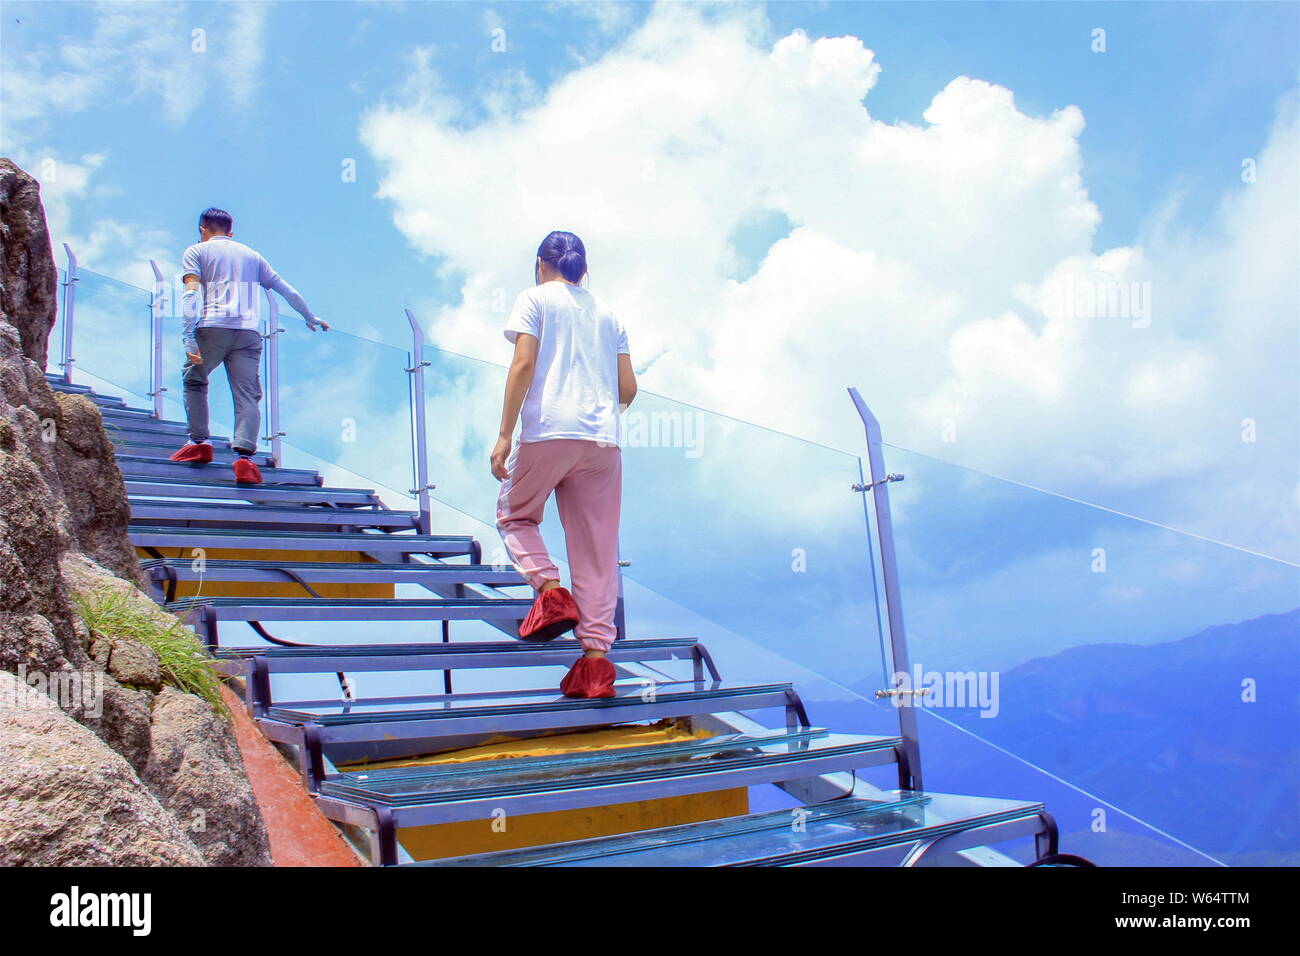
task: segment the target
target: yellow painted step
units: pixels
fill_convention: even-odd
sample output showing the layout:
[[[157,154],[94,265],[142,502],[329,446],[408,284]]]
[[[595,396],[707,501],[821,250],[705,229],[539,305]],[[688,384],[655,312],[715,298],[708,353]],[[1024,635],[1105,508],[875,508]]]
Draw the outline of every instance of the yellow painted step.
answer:
[[[398,839],[414,860],[424,860],[574,841],[741,815],[748,812],[748,790],[744,787],[635,802],[564,811],[406,828],[398,830]]]
[[[423,860],[564,842],[740,815],[748,812],[748,789],[738,788],[572,810],[475,820],[400,829],[397,838],[413,859]],[[506,739],[485,745],[421,757],[339,766],[344,771],[544,756],[575,752],[645,746],[713,736],[705,730],[692,731],[687,721],[666,719],[650,725],[632,725],[522,739]]]
[[[227,582],[223,581],[183,582],[177,584],[176,599],[200,596],[223,597],[279,597],[302,598],[311,596],[294,582],[278,583]],[[265,561],[378,563],[372,558],[360,552],[270,550],[262,549],[232,549],[204,548],[204,557],[209,560],[248,560]],[[394,585],[390,583],[312,583],[309,576],[303,575],[322,598],[356,598],[391,599],[395,597]],[[153,548],[165,557],[192,560],[197,556],[192,547]],[[145,560],[155,556],[138,547],[137,556]]]

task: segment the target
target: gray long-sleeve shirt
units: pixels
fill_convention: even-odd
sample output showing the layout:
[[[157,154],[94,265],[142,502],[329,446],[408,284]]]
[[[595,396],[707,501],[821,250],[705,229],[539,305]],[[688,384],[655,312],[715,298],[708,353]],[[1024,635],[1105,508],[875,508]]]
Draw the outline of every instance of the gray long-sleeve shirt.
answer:
[[[195,329],[209,327],[260,330],[260,290],[264,288],[278,292],[303,317],[308,326],[314,328],[321,324],[300,294],[277,274],[264,257],[251,248],[227,236],[215,236],[208,240],[192,245],[185,250],[182,260],[183,275],[198,275],[202,288],[201,306],[196,295],[185,294],[183,309],[183,338],[188,351],[196,350]]]

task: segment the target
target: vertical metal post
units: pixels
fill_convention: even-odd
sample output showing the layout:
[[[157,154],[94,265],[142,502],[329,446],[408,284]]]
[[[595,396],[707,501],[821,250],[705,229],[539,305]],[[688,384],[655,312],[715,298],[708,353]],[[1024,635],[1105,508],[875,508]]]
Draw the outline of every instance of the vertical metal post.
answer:
[[[285,434],[280,425],[278,338],[285,330],[278,324],[278,304],[274,295],[267,289],[268,315],[266,323],[267,332],[263,335],[266,345],[263,358],[265,368],[268,434],[263,436],[263,440],[270,443],[270,456],[274,467],[279,467],[282,460],[282,438]]]
[[[155,281],[151,309],[150,346],[150,388],[149,395],[153,400],[153,416],[157,419],[164,419],[164,405],[163,394],[167,389],[163,382],[163,344],[166,307],[166,286],[162,272],[157,262],[151,258],[149,262],[153,272]]]
[[[435,487],[428,482],[426,421],[424,389],[424,370],[430,363],[423,359],[423,350],[425,342],[423,331],[410,309],[406,309],[405,313],[412,331],[412,367],[406,370],[411,377],[410,391],[413,415],[414,488],[409,492],[417,498],[419,510],[419,533],[431,534],[431,511],[429,490]]]
[[[884,467],[881,430],[878,421],[855,388],[851,386],[848,391],[864,424],[867,442],[870,484],[862,491],[871,490],[875,507],[881,575],[884,589],[892,663],[895,674],[910,674],[910,663],[905,634],[887,485],[900,476],[889,476]],[[922,781],[918,731],[914,703],[910,695],[892,698],[898,706],[902,751],[899,764],[900,789],[921,791]]]
[[[616,632],[616,640],[626,640],[626,622],[624,590],[623,568],[630,566],[631,562],[620,559],[618,563],[618,592],[614,620]]]
[[[72,373],[75,360],[73,353],[75,302],[75,284],[78,280],[77,273],[77,260],[70,246],[65,242],[63,246],[67,259],[67,266],[65,276],[63,303],[63,316],[61,350],[61,361],[64,383],[70,385],[74,383]]]

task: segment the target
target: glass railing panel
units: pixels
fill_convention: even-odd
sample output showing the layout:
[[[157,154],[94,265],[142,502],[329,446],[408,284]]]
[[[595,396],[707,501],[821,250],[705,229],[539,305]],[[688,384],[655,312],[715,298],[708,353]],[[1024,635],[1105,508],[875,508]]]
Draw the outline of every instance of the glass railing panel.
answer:
[[[96,382],[83,380],[77,373],[83,372],[129,394],[128,404],[135,404],[150,391],[151,292],[84,268],[79,268],[75,285],[73,340],[74,383],[96,386]],[[51,354],[58,358],[59,342],[51,338]]]
[[[861,462],[854,456],[686,405],[642,390],[624,417],[623,503],[620,556],[630,563],[624,574],[628,637],[640,638],[694,635],[704,638],[728,680],[793,680],[816,722],[826,722],[814,704],[830,705],[843,728],[868,733],[897,733],[897,721],[889,708],[849,687],[849,683],[884,687],[883,643],[861,494],[851,488],[862,481]],[[498,485],[490,476],[487,459],[497,434],[506,368],[430,347],[425,353],[431,472],[437,499],[492,526]],[[541,530],[553,557],[564,556],[564,536],[552,501]],[[485,560],[505,560],[503,548],[485,544]]]
[[[351,475],[362,475],[368,482],[407,495],[413,486],[408,352],[343,331],[313,332],[307,330],[300,317],[280,306],[278,342],[278,406],[285,467],[318,467],[323,462],[326,484],[343,485],[356,484]],[[187,359],[181,344],[182,319],[172,315],[164,320],[163,359],[164,404],[168,418],[185,420],[183,373]],[[215,436],[229,438],[233,421],[233,405],[224,368],[210,373],[208,397],[211,429]],[[264,395],[258,450],[270,452],[270,414],[273,389],[266,366],[271,348],[264,336],[262,382]],[[314,460],[316,464],[295,464],[294,450]],[[264,327],[270,312],[262,301]]]
[[[1059,819],[1067,848],[1102,863],[1146,865],[1280,864],[1296,862],[1300,846],[1297,794],[1300,790],[1300,568],[1040,492],[898,448],[885,447],[886,465],[906,478],[889,486],[912,669],[909,686],[935,687],[918,706],[926,789],[983,791],[1045,800]]]
[[[66,285],[66,269],[60,266],[57,270],[57,305],[55,322],[50,332],[48,343],[47,358],[45,368],[46,374],[63,374],[63,346],[62,342],[64,325],[64,296]]]
[[[410,357],[407,351],[335,329],[328,332],[309,332],[295,313],[280,315],[279,368],[279,412],[284,441],[344,470],[366,475],[371,481],[407,493],[414,488],[409,374]]]
[[[850,488],[862,479],[858,458],[643,392],[625,416],[624,501],[621,556],[631,561],[629,576],[752,641],[842,683],[876,683],[882,670],[861,497]]]

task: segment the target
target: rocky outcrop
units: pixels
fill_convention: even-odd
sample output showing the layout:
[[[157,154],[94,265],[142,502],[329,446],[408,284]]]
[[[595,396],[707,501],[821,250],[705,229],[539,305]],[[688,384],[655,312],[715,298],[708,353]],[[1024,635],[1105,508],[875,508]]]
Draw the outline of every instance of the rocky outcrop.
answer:
[[[56,439],[53,445],[55,467],[62,489],[70,533],[79,551],[120,577],[142,584],[138,562],[125,532],[130,512],[114,447],[105,430],[102,416],[97,405],[85,397],[54,392],[55,405],[49,416]]]
[[[55,314],[58,289],[56,268],[37,182],[8,159],[0,158],[0,264],[4,278],[0,288],[0,311],[19,334],[22,354],[43,368],[48,352],[49,336]]]
[[[37,183],[6,159],[0,159],[0,548],[0,678],[12,684],[11,674],[58,689],[58,708],[0,707],[0,863],[111,865],[269,863],[269,842],[229,724],[200,698],[165,686],[156,652],[124,634],[92,634],[74,608],[71,593],[113,589],[131,596],[134,612],[177,623],[138,590],[139,567],[126,533],[130,513],[123,482],[97,406],[83,397],[53,392],[43,375],[49,331],[55,320],[57,279]],[[190,829],[196,818],[204,819],[202,830]]]
[[[243,769],[242,759],[230,725],[208,703],[195,696],[164,687],[154,701],[151,752],[142,777],[174,817],[188,828],[191,839],[211,865],[268,866],[272,863],[266,829]]]
[[[0,670],[0,866],[28,865],[49,866],[203,866],[204,858],[181,825],[139,779],[129,764],[94,734],[67,715],[51,697]]]
[[[188,830],[191,839],[211,865],[261,866],[271,864],[268,834],[247,776],[232,725],[203,699],[163,685],[157,654],[151,648],[120,636],[93,633],[90,646],[91,659],[113,678],[105,699],[104,725],[114,749],[123,754],[175,818]],[[115,578],[83,556],[69,553],[60,561],[61,574],[67,585],[78,592],[113,591],[126,596],[139,616],[155,618],[160,624],[171,625],[176,621],[126,581]]]

